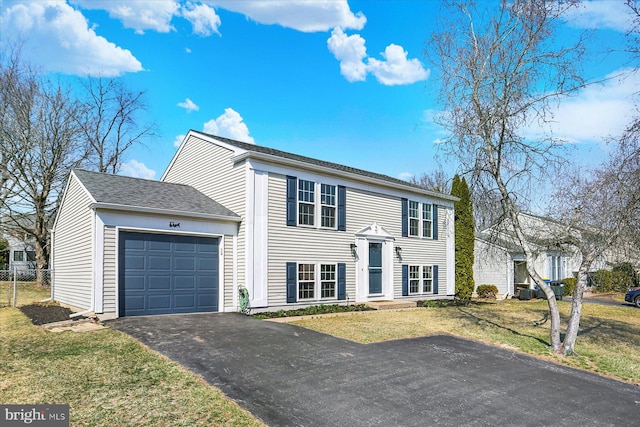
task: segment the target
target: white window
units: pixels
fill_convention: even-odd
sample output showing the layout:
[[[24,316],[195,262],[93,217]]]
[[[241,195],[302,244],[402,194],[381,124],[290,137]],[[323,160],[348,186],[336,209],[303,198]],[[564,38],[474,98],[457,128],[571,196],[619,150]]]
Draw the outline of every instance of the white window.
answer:
[[[433,289],[432,285],[433,279],[432,270],[432,266],[422,266],[422,293],[432,293]]]
[[[297,283],[298,289],[298,300],[337,299],[337,264],[324,264],[302,263],[298,265],[298,279]],[[315,274],[318,270],[319,274]]]
[[[303,180],[298,180],[298,223],[301,225],[305,225],[314,226],[315,201],[315,182]]]
[[[321,184],[321,227],[332,228],[336,227],[336,185]]]
[[[17,250],[13,252],[13,261],[17,261],[19,262],[24,261],[24,251],[20,250]]]
[[[552,281],[561,280],[565,278],[564,263],[564,257],[560,256],[550,256],[550,278]]]
[[[420,203],[413,201],[409,201],[409,236],[419,236],[419,223],[420,225],[419,216],[419,209]]]
[[[36,255],[35,251],[27,250],[26,253],[27,257],[27,261],[30,262],[35,262],[36,260]]]
[[[320,279],[320,292],[321,298],[335,298],[336,296],[337,283],[336,280],[336,264],[321,264],[320,267],[321,276]]]
[[[420,266],[409,266],[409,294],[416,294],[420,293]]]
[[[298,264],[298,300],[311,299],[315,298],[315,264]]]
[[[434,218],[433,205],[428,203],[421,203],[416,201],[408,200],[408,213],[407,222],[408,236],[413,237],[419,237],[431,239],[434,235],[433,231],[435,226],[433,219]]]
[[[408,282],[409,290],[409,294],[412,295],[429,294],[433,293],[433,266],[429,266],[409,265],[409,272]]]
[[[422,236],[426,238],[432,238],[432,205],[424,203],[422,205]]]

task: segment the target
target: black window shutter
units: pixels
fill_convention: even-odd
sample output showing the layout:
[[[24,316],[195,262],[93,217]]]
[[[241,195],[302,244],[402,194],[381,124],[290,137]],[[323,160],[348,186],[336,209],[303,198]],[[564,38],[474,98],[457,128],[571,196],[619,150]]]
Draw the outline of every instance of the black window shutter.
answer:
[[[402,209],[402,237],[408,237],[408,199],[404,198],[401,199]]]
[[[337,297],[338,300],[346,300],[346,263],[338,263],[337,268],[337,278],[338,282]]]
[[[433,292],[434,294],[438,294],[438,265],[433,265],[433,271],[432,269],[433,277]]]
[[[346,231],[346,190],[345,186],[337,186],[337,210],[338,208],[337,217],[337,227],[338,231]]]
[[[296,303],[296,282],[297,264],[294,262],[286,262],[286,285],[287,303]]]
[[[403,264],[402,267],[402,296],[407,296],[409,295],[408,282],[408,271],[409,269],[407,264]]]
[[[285,177],[287,181],[286,198],[286,226],[296,226],[296,203],[297,181],[296,177],[290,176]]]
[[[432,206],[432,212],[433,230],[432,234],[433,238],[433,240],[438,240],[438,205],[434,204]]]

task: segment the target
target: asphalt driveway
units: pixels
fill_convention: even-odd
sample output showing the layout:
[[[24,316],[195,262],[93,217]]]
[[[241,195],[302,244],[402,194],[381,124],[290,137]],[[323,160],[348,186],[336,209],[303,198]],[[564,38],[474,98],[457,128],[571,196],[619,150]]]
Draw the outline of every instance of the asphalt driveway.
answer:
[[[362,345],[291,325],[258,320],[239,314],[228,313],[156,316],[124,318],[109,322],[110,326],[126,333],[198,374],[271,426],[461,426],[465,425],[518,426],[627,426],[636,424],[640,414],[640,390],[636,386],[546,362],[506,350],[448,336],[436,336]]]

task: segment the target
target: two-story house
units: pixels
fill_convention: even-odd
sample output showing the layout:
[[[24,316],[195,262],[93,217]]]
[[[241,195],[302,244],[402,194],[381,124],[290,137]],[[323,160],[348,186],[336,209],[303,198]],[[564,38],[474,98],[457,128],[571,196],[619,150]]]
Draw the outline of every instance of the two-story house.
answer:
[[[290,309],[317,304],[347,304],[383,300],[449,298],[454,294],[454,250],[453,197],[421,188],[388,176],[190,130],[159,182],[78,170],[72,171],[53,230],[53,299],[78,309],[100,313],[104,317],[207,311],[238,311],[238,289],[247,288],[252,310]]]

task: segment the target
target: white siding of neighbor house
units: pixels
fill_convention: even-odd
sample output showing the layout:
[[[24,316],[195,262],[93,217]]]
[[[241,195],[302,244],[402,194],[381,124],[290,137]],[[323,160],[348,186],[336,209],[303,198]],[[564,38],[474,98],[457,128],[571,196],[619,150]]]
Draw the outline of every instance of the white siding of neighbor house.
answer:
[[[111,225],[104,226],[104,249],[103,264],[104,286],[104,297],[103,301],[104,307],[104,312],[110,313],[116,311],[116,294],[117,273],[116,228]]]
[[[346,288],[348,299],[354,302],[356,294],[356,262],[351,252],[350,245],[355,242],[355,234],[366,227],[376,223],[396,238],[393,245],[402,247],[402,262],[393,252],[393,298],[402,298],[402,264],[439,265],[439,295],[447,295],[446,230],[445,225],[447,208],[440,206],[438,211],[439,233],[439,240],[401,237],[402,227],[402,210],[401,197],[350,187],[348,181],[343,182],[346,188],[346,231],[342,231],[286,225],[286,176],[270,172],[269,177],[269,228],[268,251],[269,256],[268,275],[269,290],[268,297],[270,306],[286,306],[286,262],[307,262],[346,263]],[[410,200],[426,201],[423,197],[407,196]],[[298,176],[293,170],[291,176]]]
[[[513,280],[513,275],[509,269],[513,270],[514,262],[510,254],[505,250],[482,240],[476,238],[474,248],[474,264],[473,268],[475,285],[495,285],[498,289],[498,294],[504,294],[510,291],[510,285]]]
[[[234,165],[232,159],[234,155],[233,151],[203,140],[195,136],[191,136],[181,147],[179,154],[174,159],[168,170],[165,172],[164,181],[189,185],[195,188],[207,196],[239,215],[244,219],[246,202],[246,171],[244,163]],[[238,271],[244,271],[245,261],[245,222],[243,220],[238,231]],[[244,275],[238,274],[238,282],[239,286],[244,286]]]
[[[93,239],[92,226],[93,213],[89,206],[93,202],[76,178],[72,176],[64,196],[64,202],[58,215],[55,227],[53,260],[54,280],[53,286],[54,292],[54,300],[81,309],[90,309],[92,304],[93,268],[92,243]]]

